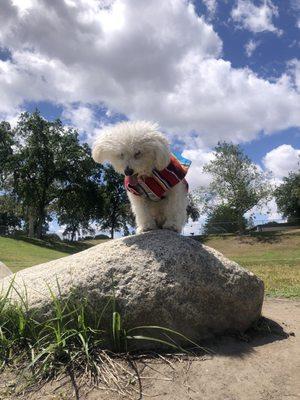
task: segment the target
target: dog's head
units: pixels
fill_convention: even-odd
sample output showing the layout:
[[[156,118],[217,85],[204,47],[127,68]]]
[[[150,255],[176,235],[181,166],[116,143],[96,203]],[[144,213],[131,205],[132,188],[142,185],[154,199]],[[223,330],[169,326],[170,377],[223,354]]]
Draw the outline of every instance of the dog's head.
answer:
[[[116,171],[128,175],[151,175],[152,169],[162,170],[170,163],[170,155],[169,144],[167,140],[158,130],[158,126],[149,122],[141,121],[137,122],[123,122],[111,127],[104,129],[94,144],[92,152],[92,156],[96,162],[101,163],[107,161],[111,163]]]

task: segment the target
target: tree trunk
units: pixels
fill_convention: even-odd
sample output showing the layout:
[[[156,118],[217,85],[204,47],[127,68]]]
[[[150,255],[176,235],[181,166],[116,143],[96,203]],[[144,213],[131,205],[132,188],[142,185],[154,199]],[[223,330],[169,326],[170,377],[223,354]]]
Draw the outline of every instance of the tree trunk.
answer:
[[[43,238],[42,237],[42,226],[41,221],[38,221],[35,233],[35,237],[39,239]]]
[[[35,237],[39,239],[43,238],[42,237],[43,230],[44,216],[42,215],[40,215],[37,221],[35,233]]]
[[[71,240],[69,241],[74,242],[74,240],[76,233],[77,229],[75,227],[72,231],[71,236]]]
[[[28,207],[28,235],[30,238],[34,238],[35,236],[35,224],[36,220],[35,219],[35,215],[34,211],[32,207]]]
[[[114,225],[111,226],[110,237],[112,239],[114,239]]]
[[[37,219],[36,222],[35,237],[39,239],[41,239],[43,234],[43,227],[45,220],[45,210],[44,206],[39,206]]]
[[[238,227],[238,231],[239,235],[241,235],[245,233],[245,229],[243,217],[244,214],[239,214],[237,219]]]

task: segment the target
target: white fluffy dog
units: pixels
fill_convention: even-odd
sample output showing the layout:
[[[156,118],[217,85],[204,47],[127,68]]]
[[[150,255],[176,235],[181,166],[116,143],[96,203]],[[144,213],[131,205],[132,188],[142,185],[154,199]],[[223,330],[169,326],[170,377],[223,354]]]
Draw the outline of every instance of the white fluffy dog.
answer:
[[[92,155],[96,162],[101,163],[107,161],[111,163],[116,171],[125,175],[125,185],[136,220],[138,233],[158,229],[167,229],[181,232],[182,228],[186,221],[187,195],[187,183],[184,178],[186,171],[175,157],[171,154],[168,141],[158,130],[158,126],[149,122],[139,121],[137,122],[123,122],[105,129],[94,143]]]

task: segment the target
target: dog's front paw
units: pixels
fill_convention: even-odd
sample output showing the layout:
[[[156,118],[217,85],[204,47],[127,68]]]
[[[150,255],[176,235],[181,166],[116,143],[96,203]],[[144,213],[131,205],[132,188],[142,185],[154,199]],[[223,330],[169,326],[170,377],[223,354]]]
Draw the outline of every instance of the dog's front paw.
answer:
[[[156,230],[158,228],[155,226],[156,227],[152,226],[145,226],[141,227],[138,227],[136,231],[137,233],[138,234],[142,234],[140,233],[147,232],[152,230]]]
[[[164,229],[173,231],[179,233],[181,232],[182,228],[177,226],[178,225],[170,224],[164,224],[162,228]]]

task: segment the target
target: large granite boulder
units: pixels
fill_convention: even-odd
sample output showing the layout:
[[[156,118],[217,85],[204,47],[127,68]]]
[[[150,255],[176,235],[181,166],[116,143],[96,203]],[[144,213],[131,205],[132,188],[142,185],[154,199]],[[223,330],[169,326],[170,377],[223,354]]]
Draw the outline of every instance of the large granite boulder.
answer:
[[[71,290],[79,296],[87,296],[94,309],[101,311],[112,291],[113,281],[115,288],[115,297],[117,305],[127,328],[143,325],[159,325],[173,329],[196,341],[214,334],[229,331],[245,331],[261,314],[264,291],[263,282],[253,274],[226,258],[220,253],[192,239],[167,230],[159,230],[106,242],[71,256],[22,270],[15,275],[14,285],[18,287],[19,293],[26,286],[29,310],[40,311],[40,317],[44,318],[50,313],[52,303],[49,287],[58,295],[67,298]],[[8,277],[0,282],[0,290],[7,290],[12,279]],[[20,302],[19,296],[12,293],[13,299]]]
[[[0,279],[2,279],[12,274],[12,272],[5,264],[0,261]]]

